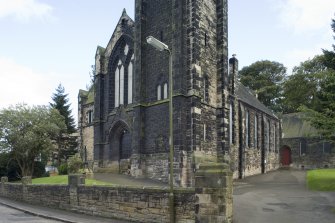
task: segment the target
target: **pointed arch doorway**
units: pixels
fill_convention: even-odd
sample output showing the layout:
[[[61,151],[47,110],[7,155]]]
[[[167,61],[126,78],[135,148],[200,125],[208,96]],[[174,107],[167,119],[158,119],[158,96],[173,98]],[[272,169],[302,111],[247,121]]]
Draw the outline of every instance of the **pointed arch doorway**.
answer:
[[[131,133],[128,126],[125,122],[121,121],[119,121],[113,125],[110,131],[110,137],[109,160],[109,166],[110,172],[115,173],[128,173],[130,170],[130,161],[129,159],[131,155]]]
[[[291,163],[291,148],[287,146],[285,146],[282,148],[281,157],[281,162],[282,166],[289,166]]]

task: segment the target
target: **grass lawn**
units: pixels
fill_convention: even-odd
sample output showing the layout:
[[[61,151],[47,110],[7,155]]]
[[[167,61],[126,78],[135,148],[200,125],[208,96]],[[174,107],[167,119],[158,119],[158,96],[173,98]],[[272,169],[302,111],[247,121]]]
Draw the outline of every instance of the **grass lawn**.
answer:
[[[319,169],[317,170],[311,170],[307,172],[307,182],[308,188],[312,190],[323,191],[335,191],[335,169]]]
[[[32,184],[68,184],[68,176],[66,175],[58,175],[56,176],[52,176],[48,177],[38,178],[32,179]],[[98,185],[112,185],[111,183],[103,182],[104,181],[99,181],[92,179],[88,179],[88,177],[85,181],[85,185],[89,186]]]

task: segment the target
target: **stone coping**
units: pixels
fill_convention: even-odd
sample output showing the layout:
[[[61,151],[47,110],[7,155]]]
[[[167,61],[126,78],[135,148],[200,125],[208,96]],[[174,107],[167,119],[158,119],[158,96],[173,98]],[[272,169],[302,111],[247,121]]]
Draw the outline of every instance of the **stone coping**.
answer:
[[[165,193],[169,193],[169,187],[149,186],[137,186],[117,185],[78,185],[78,188],[87,188],[108,189],[129,190],[142,190],[148,192]],[[69,185],[65,184],[29,184],[23,186],[29,187],[69,187]],[[188,187],[188,188],[175,187],[173,191],[177,194],[188,193],[190,194],[195,193],[195,188]],[[21,183],[6,182],[3,184],[8,185],[13,185],[22,186],[24,185]]]

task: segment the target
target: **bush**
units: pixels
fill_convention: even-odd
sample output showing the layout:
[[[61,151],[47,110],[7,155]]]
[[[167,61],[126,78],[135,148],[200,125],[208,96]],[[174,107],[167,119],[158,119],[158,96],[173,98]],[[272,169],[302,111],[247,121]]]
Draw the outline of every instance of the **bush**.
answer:
[[[76,154],[68,159],[68,172],[71,173],[78,173],[81,168],[82,168],[83,164],[83,162],[78,152],[77,154]]]
[[[50,173],[49,172],[45,172],[42,176],[43,177],[50,177]]]
[[[16,181],[21,179],[21,171],[18,164],[17,163],[14,159],[11,159],[8,164],[7,167],[7,176],[9,181]]]
[[[68,165],[66,164],[61,164],[58,169],[58,174],[61,175],[67,175],[68,173]]]
[[[45,169],[45,165],[41,162],[35,162],[34,167],[33,174],[33,178],[39,178],[45,175],[46,171]]]

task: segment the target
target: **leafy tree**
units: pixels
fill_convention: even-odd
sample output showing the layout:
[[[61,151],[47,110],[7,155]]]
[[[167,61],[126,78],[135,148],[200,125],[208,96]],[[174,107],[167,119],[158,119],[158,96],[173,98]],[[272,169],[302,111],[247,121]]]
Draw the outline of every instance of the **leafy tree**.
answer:
[[[47,154],[54,145],[52,138],[59,133],[62,129],[66,128],[63,117],[59,113],[57,110],[49,108],[45,106],[36,106],[30,107],[26,105],[20,104],[13,107],[5,108],[0,111],[0,139],[1,143],[0,146],[1,152],[10,152],[12,157],[17,163],[20,169],[20,174],[23,176],[32,176],[34,168],[35,160],[43,154]]]
[[[333,44],[332,47],[333,47],[333,51],[323,50],[323,53],[325,58],[324,62],[325,66],[329,68],[330,69],[331,69],[335,70],[335,44]],[[335,33],[335,19],[332,19],[332,22],[331,27],[334,33]],[[333,36],[333,37],[335,41],[335,36]]]
[[[305,106],[301,107],[301,111],[303,111],[307,113],[306,119],[311,122],[312,125],[318,129],[320,133],[323,137],[331,140],[335,140],[335,70],[330,69],[323,73],[319,81],[320,88],[317,93],[317,98],[319,101],[318,106],[314,108],[309,108]]]
[[[298,112],[300,106],[305,106],[309,108],[314,108],[318,106],[318,100],[316,96],[317,93],[320,88],[319,84],[319,80],[326,68],[323,63],[324,59],[324,55],[320,55],[313,58],[302,63],[298,66],[293,69],[293,74],[287,78],[283,84],[283,97],[282,101],[283,113],[287,113]]]
[[[71,112],[68,96],[68,94],[65,94],[65,89],[60,83],[52,97],[52,101],[50,104],[51,107],[58,110],[60,114],[64,117],[66,126],[66,128],[57,135],[55,139],[57,146],[56,152],[59,165],[63,160],[66,160],[70,156],[76,153],[77,147],[77,138],[71,134],[76,132],[75,122],[73,116],[72,117]]]
[[[243,68],[240,72],[239,70],[240,80],[242,84],[256,92],[260,101],[271,109],[276,112],[280,112],[282,110],[280,102],[282,95],[282,83],[286,76],[286,69],[283,64],[267,60],[258,61],[250,65]]]
[[[71,173],[78,173],[81,167],[82,169],[83,165],[83,162],[81,158],[79,153],[76,154],[68,159],[68,172]]]
[[[308,114],[306,119],[310,121],[313,126],[317,128],[323,137],[331,140],[335,141],[335,47],[333,44],[333,51],[329,51],[325,50],[322,58],[321,63],[324,68],[321,72],[316,73],[315,75],[318,79],[318,86],[316,95],[318,102],[317,106],[311,107],[304,106],[300,109]],[[335,21],[333,18],[331,27],[335,33]]]

